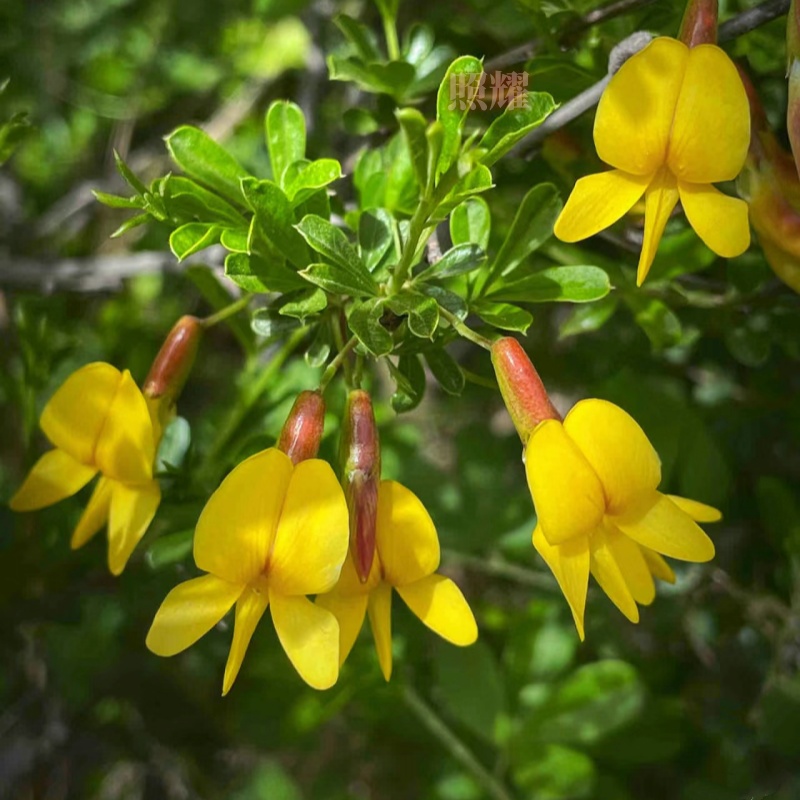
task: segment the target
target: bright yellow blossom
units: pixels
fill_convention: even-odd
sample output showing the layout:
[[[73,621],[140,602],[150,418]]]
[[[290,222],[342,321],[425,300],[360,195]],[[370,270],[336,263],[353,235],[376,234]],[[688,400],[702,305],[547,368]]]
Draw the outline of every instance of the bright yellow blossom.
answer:
[[[615,169],[579,179],[555,225],[555,235],[564,241],[575,242],[593,235],[615,223],[644,196],[645,212],[644,236],[636,283],[640,286],[647,275],[669,217],[680,198],[686,218],[705,244],[718,255],[730,258],[745,252],[750,242],[746,203],[715,190],[713,183],[735,179],[744,164],[750,138],[750,123],[746,93],[733,62],[716,45],[702,44],[690,49],[678,40],[660,36],[625,62],[609,83],[598,106],[593,134],[599,157]]]
[[[128,371],[121,372],[112,365],[98,362],[86,365],[72,374],[56,392],[44,408],[40,422],[42,430],[55,448],[44,454],[33,467],[21,487],[9,502],[14,511],[29,511],[46,507],[74,494],[100,473],[100,479],[72,536],[71,547],[77,548],[83,545],[108,522],[108,562],[110,571],[116,575],[121,573],[131,553],[151,522],[160,501],[159,484],[152,476],[157,444],[147,402]]]
[[[436,573],[440,559],[439,541],[434,524],[420,500],[409,490],[397,482],[385,480],[379,486],[376,537],[376,551],[369,577],[364,584],[359,580],[351,554],[347,558],[340,580],[333,590],[316,598],[317,605],[330,610],[338,620],[340,633],[339,662],[343,664],[355,642],[368,612],[380,666],[386,680],[390,680],[392,669],[391,623],[392,589],[396,590],[409,608],[425,625],[449,642],[461,646],[472,644],[477,638],[477,626],[473,615],[460,590],[452,580]]]
[[[554,574],[570,606],[580,638],[584,638],[584,611],[590,572],[615,605],[631,622],[639,622],[638,604],[649,605],[655,597],[654,577],[673,582],[674,575],[662,556],[695,562],[705,562],[714,557],[714,545],[696,522],[712,522],[721,518],[719,511],[696,501],[657,492],[661,477],[660,460],[641,428],[626,412],[608,401],[592,399],[578,402],[564,420],[546,419],[534,428],[526,448],[526,473],[539,520],[532,541]]]
[[[274,447],[250,457],[233,470],[209,499],[198,521],[194,541],[194,561],[206,574],[180,584],[165,597],[147,636],[147,647],[157,655],[172,656],[189,647],[216,625],[236,603],[233,639],[223,681],[223,695],[228,693],[238,673],[254,630],[268,606],[282,647],[300,676],[315,689],[327,689],[337,681],[339,662],[339,630],[335,617],[309,600],[306,595],[326,592],[336,584],[347,552],[349,533],[347,509],[344,494],[329,464],[319,459],[306,459],[294,465],[289,457]]]

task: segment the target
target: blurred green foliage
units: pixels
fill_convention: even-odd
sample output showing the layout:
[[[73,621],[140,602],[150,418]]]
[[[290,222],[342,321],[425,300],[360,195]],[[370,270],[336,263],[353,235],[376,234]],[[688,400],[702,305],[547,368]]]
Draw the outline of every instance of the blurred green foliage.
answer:
[[[637,417],[663,459],[664,489],[720,506],[726,521],[710,529],[719,553],[712,565],[683,566],[636,627],[626,622],[599,591],[589,592],[586,644],[579,644],[565,601],[529,543],[534,518],[516,438],[496,391],[464,380],[446,364],[426,363],[436,378],[422,397],[416,355],[401,380],[384,370],[371,377],[383,443],[384,477],[399,478],[424,500],[439,528],[445,570],[459,582],[477,614],[482,637],[474,647],[460,651],[436,639],[396,605],[396,676],[384,684],[369,641],[359,642],[334,690],[316,694],[299,681],[266,624],[255,636],[237,684],[225,701],[218,697],[231,626],[167,661],[144,648],[144,635],[165,592],[190,573],[191,532],[207,496],[236,462],[273,442],[296,393],[316,383],[324,357],[274,362],[275,349],[240,320],[209,333],[161,452],[167,490],[156,521],[120,579],[108,575],[99,541],[70,553],[68,539],[86,498],[82,495],[35,514],[15,515],[0,505],[0,798],[152,798],[477,800],[487,796],[537,800],[728,800],[800,797],[800,377],[800,304],[771,274],[757,245],[732,262],[713,257],[679,218],[671,222],[647,285],[634,289],[636,226],[571,247],[535,234],[537,215],[525,211],[530,188],[547,180],[563,198],[577,177],[596,168],[589,113],[546,141],[533,160],[509,155],[493,165],[494,188],[453,215],[448,228],[453,244],[476,242],[497,262],[602,269],[615,289],[606,298],[586,305],[536,304],[514,318],[541,373],[562,409],[582,396],[608,397]],[[400,216],[414,212],[415,194],[404,194],[393,111],[398,100],[435,117],[434,91],[451,57],[463,52],[490,59],[527,40],[539,45],[525,64],[532,88],[562,103],[604,75],[610,47],[636,29],[675,34],[683,8],[679,0],[633,5],[629,12],[588,27],[579,24],[593,0],[402,3],[395,58],[377,6],[353,1],[336,6],[351,22],[334,21],[332,4],[261,0],[190,4],[121,0],[61,0],[39,5],[13,0],[0,6],[0,78],[11,78],[0,98],[0,155],[16,147],[0,175],[0,498],[6,501],[44,446],[36,424],[43,405],[71,370],[94,359],[129,368],[139,381],[175,318],[224,305],[223,285],[199,261],[177,269],[170,253],[147,270],[114,273],[131,255],[169,252],[170,228],[150,224],[108,241],[128,213],[90,203],[89,187],[120,193],[112,152],[116,148],[147,183],[170,169],[161,139],[182,125],[206,123],[248,172],[266,178],[272,169],[263,140],[263,117],[272,100],[291,99],[305,111],[310,158],[337,158],[360,196],[371,193]],[[731,42],[730,53],[748,61],[773,125],[781,131],[785,107],[783,20],[777,20]],[[490,377],[487,354],[460,340],[446,350],[469,376]],[[322,455],[333,459],[344,393],[331,391]],[[534,257],[509,251],[522,225],[540,248]],[[483,321],[494,325],[513,291],[481,309]],[[426,48],[426,71],[392,65]],[[723,19],[754,4],[744,0],[720,2]],[[356,82],[330,81],[326,67]],[[493,117],[473,114],[484,131]],[[358,158],[365,141],[379,149]]]

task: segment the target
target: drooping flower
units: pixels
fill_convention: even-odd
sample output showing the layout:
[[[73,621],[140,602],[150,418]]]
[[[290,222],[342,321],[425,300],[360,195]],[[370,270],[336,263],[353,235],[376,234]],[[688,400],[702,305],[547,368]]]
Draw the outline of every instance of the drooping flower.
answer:
[[[338,620],[340,633],[339,662],[344,663],[368,614],[381,670],[387,682],[392,673],[391,610],[393,590],[397,592],[413,613],[429,628],[449,642],[461,646],[472,644],[477,639],[477,627],[473,614],[457,585],[450,579],[436,572],[440,559],[440,548],[434,524],[420,500],[411,491],[394,481],[383,480],[380,484],[378,495],[375,551],[368,579],[362,584],[354,564],[352,549],[345,563],[341,577],[334,589],[317,597],[316,604],[332,612]]]
[[[617,222],[644,196],[645,210],[644,235],[636,282],[641,286],[651,266],[668,219],[679,200],[691,226],[709,248],[722,257],[734,257],[748,249],[750,238],[745,202],[718,191],[712,184],[735,179],[743,166],[751,134],[746,95],[735,66],[723,50],[710,43],[690,48],[676,39],[659,37],[626,61],[611,80],[599,103],[594,126],[594,139],[599,157],[614,169],[579,179],[555,225],[555,236],[570,243],[587,238]]]
[[[279,641],[297,672],[312,688],[327,689],[337,681],[339,662],[339,629],[334,615],[314,604],[306,596],[328,591],[338,580],[347,551],[348,539],[347,509],[343,493],[329,464],[313,457],[296,464],[278,448],[269,448],[240,463],[213,493],[200,516],[194,537],[194,561],[205,574],[180,584],[168,594],[157,613],[146,639],[147,647],[158,656],[172,656],[188,648],[209,631],[236,605],[233,639],[223,681],[223,695],[229,693],[258,622],[269,606]]]
[[[671,582],[675,576],[662,556],[702,563],[714,557],[714,545],[696,522],[714,522],[722,517],[717,510],[700,502],[658,492],[662,468],[657,454],[637,422],[617,405],[594,398],[577,403],[562,422],[549,400],[535,370],[517,341],[506,337],[493,345],[492,357],[506,404],[525,445],[526,475],[538,518],[532,543],[552,571],[570,606],[580,638],[584,639],[584,614],[590,572],[620,611],[633,623],[639,620],[638,604],[647,605],[655,599],[654,577]]]
[[[88,504],[75,529],[71,541],[73,549],[82,546],[108,522],[108,563],[110,571],[117,576],[122,572],[135,546],[144,534],[158,507],[161,497],[158,482],[152,478],[157,442],[146,399],[127,370],[121,372],[111,364],[96,362],[84,366],[70,376],[47,403],[40,419],[40,427],[54,447],[38,460],[10,502],[10,507],[16,511],[31,511],[51,505],[76,493],[99,473],[100,477]]]

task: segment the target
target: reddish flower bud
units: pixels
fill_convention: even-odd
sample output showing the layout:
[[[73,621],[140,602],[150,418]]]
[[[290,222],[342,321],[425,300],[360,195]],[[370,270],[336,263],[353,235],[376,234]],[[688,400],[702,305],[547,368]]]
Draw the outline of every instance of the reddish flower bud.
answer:
[[[316,457],[319,447],[324,428],[325,403],[320,392],[305,390],[298,395],[283,427],[277,444],[278,448],[288,455],[294,464],[304,460]]]
[[[718,0],[688,0],[682,21],[678,38],[690,48],[702,44],[716,44],[717,40],[718,16]]]
[[[354,390],[349,393],[342,426],[340,445],[340,461],[342,472],[342,482],[350,516],[350,549],[357,574],[362,583],[366,582],[370,574],[375,554],[378,499],[381,469],[380,460],[380,445],[370,395],[362,390]]]
[[[180,318],[168,335],[154,360],[143,386],[143,392],[146,397],[155,400],[165,400],[167,404],[173,403],[179,395],[188,377],[194,362],[203,329],[199,320],[192,316],[187,315]]]
[[[787,63],[788,85],[787,129],[797,171],[800,172],[800,7],[796,0],[792,0],[787,23]]]
[[[492,345],[491,356],[499,386],[506,406],[523,443],[526,444],[531,433],[538,423],[546,419],[562,419],[553,406],[545,388],[536,370],[522,347],[517,340],[511,337],[503,337]]]

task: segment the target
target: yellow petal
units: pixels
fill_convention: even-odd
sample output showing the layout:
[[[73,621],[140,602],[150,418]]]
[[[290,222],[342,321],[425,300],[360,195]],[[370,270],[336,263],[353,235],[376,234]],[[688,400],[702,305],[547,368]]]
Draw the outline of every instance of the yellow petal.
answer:
[[[396,586],[407,585],[433,573],[439,565],[440,551],[438,537],[433,521],[421,501],[409,490],[397,482],[385,480],[379,486],[377,528],[376,534],[377,552],[387,583]]]
[[[347,595],[334,591],[317,596],[315,603],[321,607],[329,611],[335,616],[339,626],[339,663],[340,667],[345,661],[356,641],[363,624],[367,608],[368,598],[366,593]]]
[[[732,180],[738,175],[744,163],[750,142],[750,114],[746,92],[736,67],[724,51],[714,45],[704,44],[691,48],[672,126],[668,155],[668,165],[677,178],[698,183],[708,183]]]
[[[574,242],[587,238],[612,225],[631,209],[642,196],[652,178],[652,174],[637,176],[616,170],[590,175],[578,180],[555,224],[554,231],[556,237],[565,242]]]
[[[330,612],[301,596],[286,596],[270,588],[269,597],[272,617],[281,645],[301,678],[313,688],[322,690],[332,687],[338,678],[339,656],[339,628],[335,617]]]
[[[668,497],[658,494],[655,501],[645,513],[632,517],[618,517],[613,520],[615,525],[623,532],[639,543],[663,555],[681,560],[696,562],[705,562],[714,558],[715,550],[713,543],[700,527]]]
[[[155,445],[152,424],[145,399],[126,369],[122,374],[117,392],[110,407],[95,450],[96,465],[106,476],[125,483],[144,483],[151,480],[155,455]]]
[[[652,174],[663,164],[666,158],[673,118],[689,56],[688,47],[674,39],[663,37],[654,40],[645,48],[627,60],[611,80],[599,103],[594,126],[594,139],[599,157],[612,166],[636,175]]]
[[[392,589],[388,583],[382,583],[369,594],[368,603],[368,610],[371,629],[381,670],[386,681],[391,679],[393,662],[392,653],[391,616]]]
[[[607,526],[605,530],[607,539],[607,544],[631,594],[636,603],[649,606],[655,598],[655,586],[652,575],[639,545],[612,526]]]
[[[114,481],[111,494],[108,536],[109,540],[108,561],[110,571],[115,575],[121,574],[132,552],[145,533],[157,510],[161,497],[160,489],[157,481],[152,481],[147,484],[131,487]]]
[[[146,645],[154,654],[162,656],[172,656],[191,646],[220,621],[236,601],[243,591],[243,586],[230,583],[212,575],[206,575],[179,584],[166,597],[157,613],[147,636]]]
[[[656,578],[669,583],[674,584],[676,580],[675,573],[663,557],[649,548],[639,545],[643,556],[652,575]]]
[[[671,501],[692,518],[696,522],[710,523],[718,521],[722,519],[722,515],[720,511],[713,507],[694,500],[673,495],[667,495]]]
[[[627,412],[612,403],[597,399],[588,399],[577,403],[564,420],[564,429],[580,450],[598,476],[603,486],[609,513],[620,513],[637,498],[645,493],[649,494],[657,488],[661,479],[661,470],[659,457],[639,425]]]
[[[645,222],[642,247],[637,272],[637,286],[641,286],[647,275],[654,259],[665,228],[671,214],[676,205],[679,198],[679,193],[675,177],[666,169],[658,173],[649,186],[645,194]]]
[[[331,589],[337,582],[348,550],[349,538],[348,511],[343,491],[329,464],[319,459],[303,460],[294,467],[282,510],[268,569],[270,583],[278,591],[287,595],[299,595],[323,593]]]
[[[559,544],[577,536],[585,536],[600,524],[605,511],[605,498],[599,478],[560,422],[555,420],[545,420],[535,428],[528,442],[525,455],[527,479],[543,534],[550,544]]]
[[[74,372],[61,386],[46,405],[41,416],[40,425],[48,439],[58,448],[68,453],[75,459],[84,464],[94,463],[96,445],[121,379],[121,373],[114,366],[97,361],[87,365]]]
[[[269,600],[269,596],[265,586],[263,590],[249,585],[241,595],[236,603],[234,632],[231,647],[224,674],[222,696],[227,695],[231,688],[238,674],[251,639],[257,625],[266,610]]]
[[[584,617],[590,567],[589,537],[577,537],[560,545],[551,545],[544,536],[541,525],[537,525],[532,538],[534,547],[544,560],[554,575],[569,605],[581,641],[585,639],[584,624]]]
[[[450,579],[438,574],[433,574],[413,583],[397,588],[398,593],[411,610],[425,625],[450,643],[460,646],[470,645],[476,641],[478,634],[477,626],[473,613],[458,586]]]
[[[274,447],[252,456],[237,466],[225,479],[209,499],[198,520],[194,541],[194,559],[199,568],[235,583],[246,584],[258,577],[265,568],[286,493],[292,472],[292,464],[289,457]]]
[[[113,482],[101,476],[88,503],[73,533],[70,545],[73,550],[83,546],[108,522]]]
[[[15,511],[30,511],[46,507],[74,494],[90,481],[97,471],[93,468],[80,463],[63,450],[53,449],[41,456],[31,469],[22,485],[9,502],[10,508]]]
[[[679,189],[681,202],[688,221],[701,239],[712,251],[726,258],[732,258],[746,252],[750,243],[750,230],[748,220],[748,207],[745,201],[724,194],[708,184],[695,184],[679,181]]]
[[[591,536],[591,572],[602,589],[616,606],[631,622],[638,623],[639,619],[638,608],[630,590],[610,544],[605,530],[602,526]]]
[[[381,582],[382,569],[380,560],[376,552],[367,582],[362,583],[359,577],[353,562],[352,553],[348,552],[343,565],[340,576],[333,591],[343,595],[366,595]]]

